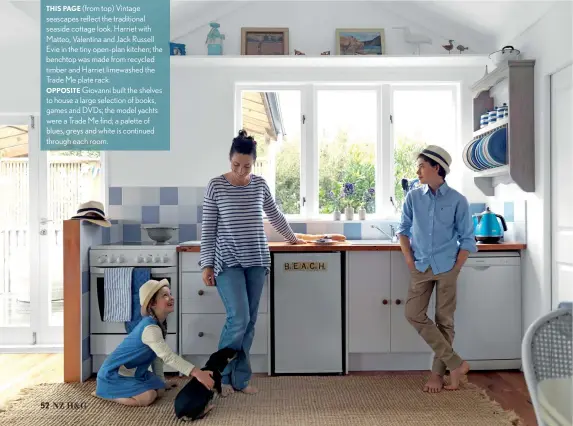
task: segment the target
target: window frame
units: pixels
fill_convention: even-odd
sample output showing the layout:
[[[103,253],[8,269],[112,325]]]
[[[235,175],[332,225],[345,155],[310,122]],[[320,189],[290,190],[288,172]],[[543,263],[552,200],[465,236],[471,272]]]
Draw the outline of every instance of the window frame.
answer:
[[[236,83],[234,92],[235,98],[234,119],[235,129],[239,129],[242,124],[242,91],[269,92],[291,90],[298,90],[301,95],[300,198],[300,214],[285,214],[288,220],[323,221],[332,221],[332,215],[319,213],[319,160],[317,120],[318,114],[318,92],[331,90],[351,91],[364,90],[376,92],[378,113],[376,122],[377,130],[376,144],[375,183],[376,196],[375,201],[376,213],[368,215],[367,220],[398,220],[399,216],[389,199],[394,196],[394,128],[391,117],[395,116],[393,101],[395,91],[451,91],[454,111],[454,145],[459,138],[461,112],[459,99],[460,93],[460,84],[455,82],[346,82],[342,83],[324,82],[292,82],[290,83]],[[301,116],[306,117],[303,124]],[[453,151],[455,146],[449,147]]]

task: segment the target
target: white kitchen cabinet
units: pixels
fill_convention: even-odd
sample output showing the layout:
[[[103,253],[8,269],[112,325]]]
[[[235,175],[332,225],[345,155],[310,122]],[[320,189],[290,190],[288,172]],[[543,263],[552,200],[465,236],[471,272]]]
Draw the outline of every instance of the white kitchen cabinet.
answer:
[[[376,251],[353,251],[348,253],[348,269],[349,349],[350,353],[377,353],[390,352],[391,319],[390,268],[390,252]]]
[[[394,250],[391,254],[391,266],[390,270],[391,292],[392,301],[391,308],[391,327],[390,350],[395,353],[426,353],[431,352],[431,349],[408,321],[405,317],[405,305],[411,278],[411,274],[402,253]],[[434,322],[435,308],[435,297],[433,292],[430,301],[427,312],[429,318]]]
[[[181,331],[183,335],[183,345],[181,351],[183,355],[209,355],[217,351],[221,333],[226,320],[226,314],[183,314],[181,322],[182,327]],[[255,327],[255,334],[250,352],[252,355],[268,354],[267,347],[268,336],[267,331],[267,314],[258,314],[257,321]]]
[[[469,360],[508,360],[521,358],[522,319],[520,258],[516,256],[512,257],[489,256],[483,257],[469,258],[461,272],[458,280],[457,297],[457,304],[455,316],[455,329],[454,348],[462,358]]]
[[[202,280],[202,273],[199,266],[200,253],[184,252],[180,254],[180,300],[178,301],[181,314],[180,321],[180,354],[190,361],[197,365],[203,365],[209,355],[217,351],[220,337],[226,318],[226,312],[216,287],[206,287]],[[253,372],[268,372],[268,357],[269,323],[267,314],[269,303],[268,297],[269,281],[269,276],[267,276],[259,306],[257,322],[255,326],[255,335],[250,354]]]
[[[197,272],[183,272],[181,275],[181,311],[183,314],[192,313],[226,313],[226,311],[216,286],[206,286],[202,279],[202,274]],[[266,313],[268,308],[268,278],[263,288],[263,292],[260,300],[258,313]]]

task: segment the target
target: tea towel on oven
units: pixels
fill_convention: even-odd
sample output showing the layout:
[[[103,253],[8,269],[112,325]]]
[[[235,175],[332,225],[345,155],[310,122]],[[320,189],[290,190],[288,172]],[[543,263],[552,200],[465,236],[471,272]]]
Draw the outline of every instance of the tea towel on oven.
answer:
[[[140,287],[148,281],[151,277],[151,268],[134,268],[133,272],[132,291],[131,299],[132,301],[132,313],[131,320],[125,323],[125,328],[128,334],[132,331],[142,318],[141,313],[141,308],[139,296],[139,291]]]
[[[131,320],[132,308],[132,298],[131,294],[132,276],[133,267],[126,268],[106,268],[104,274],[104,322],[123,322]]]

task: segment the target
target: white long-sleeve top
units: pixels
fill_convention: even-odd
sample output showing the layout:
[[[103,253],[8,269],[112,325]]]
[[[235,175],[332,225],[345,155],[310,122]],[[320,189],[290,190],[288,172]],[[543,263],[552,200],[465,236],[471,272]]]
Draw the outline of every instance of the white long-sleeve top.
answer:
[[[145,327],[142,333],[142,341],[154,351],[157,357],[152,366],[154,373],[165,382],[163,364],[167,364],[188,377],[195,366],[178,355],[174,353],[165,341],[160,326],[152,324]]]

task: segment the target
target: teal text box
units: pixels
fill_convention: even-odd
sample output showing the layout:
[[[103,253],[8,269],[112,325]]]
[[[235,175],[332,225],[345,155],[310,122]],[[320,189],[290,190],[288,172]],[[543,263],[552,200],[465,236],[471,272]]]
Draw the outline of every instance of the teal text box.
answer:
[[[169,150],[170,146],[170,0],[123,0],[115,2],[104,0],[41,0],[41,150],[95,150],[99,151],[128,150]]]

